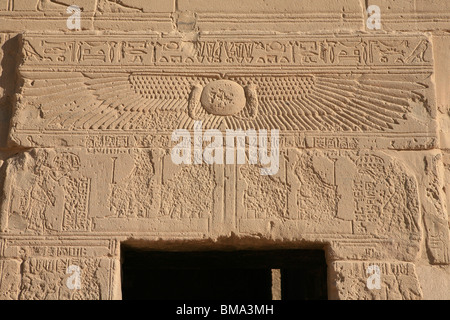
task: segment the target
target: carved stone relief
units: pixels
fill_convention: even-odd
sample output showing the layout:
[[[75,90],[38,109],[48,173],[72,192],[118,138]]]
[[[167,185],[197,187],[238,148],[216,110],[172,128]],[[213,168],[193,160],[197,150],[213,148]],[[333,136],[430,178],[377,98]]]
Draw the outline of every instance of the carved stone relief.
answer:
[[[417,1],[418,13],[402,0],[405,20],[397,21],[401,10],[390,1],[382,6],[386,27],[382,32],[369,32],[365,27],[365,2],[356,0],[322,7],[288,1],[243,3],[196,0],[192,1],[78,0],[83,16],[82,30],[69,32],[65,29],[67,4],[65,0],[0,0],[0,31],[20,30],[16,79],[10,81],[12,113],[0,111],[11,124],[0,129],[9,132],[7,149],[0,142],[0,299],[44,300],[59,299],[120,299],[120,244],[131,239],[140,245],[181,241],[190,249],[189,241],[210,243],[209,250],[230,239],[235,250],[248,245],[326,250],[330,299],[426,299],[415,268],[418,263],[446,268],[450,263],[450,239],[448,210],[450,203],[450,162],[448,132],[448,36],[427,33],[422,30],[442,30],[449,18],[445,3],[441,13],[435,5]],[[4,71],[7,51],[0,49],[0,97],[6,89]],[[367,282],[374,267],[381,273],[380,287],[372,291]],[[71,289],[70,282],[77,267],[82,275],[78,290]],[[189,160],[179,164],[174,161],[174,151],[179,146]],[[277,160],[273,174],[267,174],[264,157]],[[0,32],[0,47],[4,48],[13,35]],[[43,33],[54,20],[54,31]]]

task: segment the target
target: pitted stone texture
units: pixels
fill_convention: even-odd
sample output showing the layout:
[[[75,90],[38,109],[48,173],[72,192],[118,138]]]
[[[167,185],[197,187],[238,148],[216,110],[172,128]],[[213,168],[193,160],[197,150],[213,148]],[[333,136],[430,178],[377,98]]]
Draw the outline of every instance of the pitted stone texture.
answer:
[[[450,209],[449,211],[450,205],[450,152],[444,152],[443,155],[443,159],[444,173],[443,177],[444,181],[444,185],[443,189],[445,192],[447,200],[447,213],[450,219]]]
[[[240,112],[246,106],[246,99],[243,87],[235,82],[227,80],[219,80],[210,83],[204,88],[201,99],[202,104],[206,111],[212,114],[224,116],[232,115]]]
[[[382,261],[360,262],[343,262],[339,261],[333,263],[330,269],[329,276],[332,286],[330,294],[330,299],[351,300],[417,300],[422,299],[423,295],[416,273],[414,264],[402,262],[386,262]],[[374,272],[374,268],[380,269],[380,286],[378,290],[376,283],[373,279]]]
[[[385,153],[365,150],[353,151],[283,149],[281,155],[282,160],[278,173],[273,176],[261,176],[257,165],[176,165],[171,162],[169,149],[111,149],[92,146],[88,149],[36,149],[6,161],[5,198],[1,206],[0,229],[10,235],[48,236],[53,234],[94,236],[100,233],[114,237],[122,235],[138,235],[142,238],[157,236],[167,240],[166,235],[177,233],[192,237],[199,235],[204,238],[217,239],[231,233],[244,237],[261,237],[274,240],[331,243],[330,254],[331,259],[398,259],[414,261],[421,248],[422,224],[419,189],[415,172]],[[439,189],[438,181],[429,180],[428,188]],[[438,251],[449,246],[443,238]]]
[[[19,296],[20,292],[20,281],[21,277],[20,264],[20,260],[8,259],[4,259],[0,258],[0,300],[17,300]]]
[[[120,278],[117,273],[120,262],[110,257],[117,255],[117,246],[115,241],[101,240],[86,240],[80,239],[67,241],[48,238],[40,241],[23,239],[16,239],[0,240],[0,246],[1,254],[6,258],[0,259],[0,300],[29,300],[107,300],[119,298],[117,292],[120,287]]]
[[[0,299],[120,299],[120,244],[134,238],[133,244],[167,250],[172,242],[182,251],[193,247],[188,240],[196,241],[209,250],[272,247],[326,249],[329,269],[329,296],[334,299],[416,299],[432,297],[445,298],[445,292],[430,294],[431,289],[444,291],[450,262],[449,214],[450,184],[449,36],[449,1],[391,0],[381,2],[381,31],[366,29],[368,0],[327,1],[283,0],[226,1],[212,0],[0,0],[0,176]],[[209,130],[280,130],[279,170],[274,176],[261,176],[261,165],[246,164],[232,165],[175,165],[170,155],[176,143],[170,137],[177,128],[191,132]],[[80,5],[82,31],[67,30],[68,5]],[[381,289],[367,289],[368,266],[380,267]],[[72,266],[80,267],[82,289],[73,291],[68,285]],[[8,137],[11,148],[4,149]]]
[[[443,154],[429,155],[424,158],[425,168],[425,177],[424,181],[425,190],[423,190],[426,195],[422,205],[424,212],[424,219],[427,237],[427,251],[431,262],[435,264],[450,264],[450,239],[448,210],[445,191],[446,189],[446,175],[445,170],[448,170],[448,164],[442,162]]]
[[[450,243],[448,214],[446,186],[446,176],[445,172],[446,168],[445,162],[445,158],[439,150],[433,151],[416,151],[398,152],[395,156],[398,160],[406,163],[409,169],[416,174],[419,187],[420,203],[426,238],[423,258],[428,255],[429,261],[433,264],[450,264]]]

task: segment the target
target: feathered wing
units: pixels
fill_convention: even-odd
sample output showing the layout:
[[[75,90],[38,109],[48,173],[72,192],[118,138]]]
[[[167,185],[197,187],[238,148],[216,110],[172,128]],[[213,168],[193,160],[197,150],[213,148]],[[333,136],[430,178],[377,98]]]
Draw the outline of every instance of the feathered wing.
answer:
[[[411,100],[421,98],[420,90],[427,88],[427,86],[409,79],[392,75],[380,76],[373,80],[362,77],[345,77],[329,75],[300,76],[272,76],[252,78],[240,77],[233,79],[243,85],[252,82],[257,86],[258,105],[258,115],[254,120],[245,122],[235,117],[226,120],[230,127],[278,129],[283,130],[318,131],[361,131],[366,130],[383,131],[391,129],[403,119],[408,112]]]
[[[69,74],[23,74],[25,82],[21,93],[27,97],[28,103],[38,107],[45,122],[45,127],[54,129],[95,130],[99,129],[108,130],[157,129],[165,126],[180,127],[186,121],[189,96],[195,84],[203,86],[214,78],[210,77],[196,77],[133,73],[122,73],[94,74],[77,72]]]
[[[123,73],[94,74],[77,72],[68,74],[56,73],[48,74],[22,73],[25,80],[23,91],[26,101],[39,109],[46,128],[82,130],[92,129],[121,130],[193,128],[195,121],[202,120],[204,128],[219,128],[222,123],[228,128],[243,129],[271,129],[309,131],[383,131],[391,129],[404,118],[409,111],[410,102],[415,99],[421,99],[420,91],[428,87],[411,77],[388,75],[377,75],[376,81],[363,76],[305,75],[231,76],[227,78],[240,84],[246,92],[247,105],[241,112],[233,116],[224,117],[208,114],[199,102],[202,89],[206,84],[221,77],[212,75],[198,76],[171,75],[167,74]]]
[[[174,127],[181,127],[183,119],[180,115],[187,115],[188,103],[192,88],[196,85],[204,85],[212,79],[208,77],[192,77],[175,75],[132,73],[118,76],[98,77],[94,75],[86,75],[91,79],[86,82],[97,98],[102,101],[100,113],[92,126],[104,129],[141,129],[164,128],[164,125]]]
[[[22,71],[21,75],[24,80],[24,84],[21,93],[26,104],[21,108],[39,108],[41,119],[45,128],[54,129],[61,129],[84,128],[83,117],[87,114],[91,113],[99,103],[94,96],[87,92],[85,83],[86,79],[81,73],[77,72],[68,74],[64,73],[30,73]]]

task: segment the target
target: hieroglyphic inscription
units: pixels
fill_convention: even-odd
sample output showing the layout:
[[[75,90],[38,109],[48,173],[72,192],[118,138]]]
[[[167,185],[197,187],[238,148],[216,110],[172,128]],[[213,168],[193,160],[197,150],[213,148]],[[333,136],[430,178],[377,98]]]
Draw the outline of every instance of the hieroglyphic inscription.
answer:
[[[376,139],[364,136],[364,147],[411,148],[429,147],[435,143],[435,107],[431,77],[433,62],[430,41],[422,36],[392,36],[387,42],[383,36],[363,35],[356,37],[317,35],[293,37],[261,35],[236,37],[231,35],[201,35],[197,42],[183,41],[175,37],[159,37],[151,35],[127,36],[116,34],[95,37],[76,34],[69,40],[62,37],[25,34],[23,38],[24,63],[19,69],[25,83],[21,91],[23,98],[14,113],[11,139],[21,145],[48,147],[73,145],[87,147],[93,152],[118,152],[119,148],[149,146],[148,140],[167,139],[173,130],[181,128],[193,129],[195,121],[202,121],[205,128],[246,129],[280,129],[282,135],[302,132],[311,133],[307,147],[346,149],[360,148],[361,132],[374,135]],[[239,107],[222,114],[199,97],[225,83],[233,90],[246,93],[233,100]],[[381,134],[387,132],[403,134],[392,138]],[[332,137],[320,136],[328,132],[338,133]],[[48,66],[55,66],[55,72],[47,73]],[[139,134],[151,132],[149,139]],[[187,67],[185,71],[180,72],[179,66]],[[29,115],[39,120],[28,121]],[[159,69],[162,65],[165,69],[163,74]]]
[[[410,263],[396,262],[389,263],[381,261],[367,262],[342,262],[338,261],[333,263],[333,269],[330,273],[333,282],[336,286],[335,298],[346,300],[420,300],[422,297],[422,292],[416,274],[414,265]],[[368,272],[370,266],[376,266],[380,271],[380,288],[369,288],[367,284],[368,280],[372,273]]]
[[[276,40],[266,36],[243,36],[238,40],[222,35],[202,35],[198,42],[186,42],[170,37],[161,38],[149,35],[136,36],[126,40],[118,36],[110,35],[111,40],[95,40],[90,37],[89,41],[82,36],[78,36],[69,41],[57,36],[38,39],[26,36],[24,43],[26,60],[30,65],[45,62],[52,64],[75,63],[79,64],[116,65],[174,65],[178,64],[263,65],[279,65],[328,66],[354,66],[358,65],[377,66],[432,66],[432,58],[429,41],[422,37],[407,36],[405,37],[391,36],[387,42],[383,37],[371,36],[361,36],[350,38],[344,36],[332,37],[326,35],[310,37],[301,36],[297,37],[279,36]]]
[[[8,220],[11,227],[36,233],[42,233],[54,231],[88,231],[88,208],[90,180],[80,175],[79,171],[81,164],[79,156],[69,152],[57,153],[53,151],[42,150],[33,152],[34,158],[27,154],[18,162],[12,161],[10,169],[21,161],[25,162],[23,169],[30,170],[16,176],[24,183],[20,185],[8,185],[7,187],[10,191]]]
[[[88,209],[90,186],[90,180],[86,178],[68,178],[64,189],[65,193],[64,206],[63,229],[65,231],[84,231],[89,230],[88,213]]]
[[[100,300],[101,296],[102,285],[104,286],[107,279],[109,265],[107,259],[77,259],[65,258],[61,259],[39,258],[28,258],[24,263],[19,298],[21,300]],[[81,289],[71,290],[66,284],[70,274],[66,273],[67,268],[72,265],[78,265],[82,271],[81,278]]]
[[[345,246],[350,247],[351,241],[356,241],[353,245],[362,239],[376,238],[387,242],[383,249],[377,246],[376,252],[368,252],[357,250],[352,251],[357,253],[355,258],[378,256],[380,250],[386,253],[397,255],[398,246],[409,247],[404,257],[409,260],[418,253],[420,246],[422,223],[417,182],[414,176],[407,174],[404,167],[397,161],[383,153],[378,152],[335,150],[325,151],[313,150],[295,151],[291,150],[286,156],[288,160],[280,166],[280,172],[272,178],[249,173],[255,169],[250,166],[243,166],[238,170],[239,188],[237,200],[237,213],[240,217],[240,231],[251,234],[261,232],[261,226],[270,221],[275,226],[289,224],[291,229],[299,230],[301,238],[316,238],[319,233],[321,238],[337,239],[345,235],[350,242]]]
[[[104,231],[114,234],[120,229],[135,230],[141,225],[148,225],[148,232],[158,233],[173,230],[199,232],[208,232],[208,221],[215,211],[213,194],[218,186],[215,175],[215,168],[207,165],[178,167],[172,163],[165,151],[156,149],[135,149],[127,150],[122,148],[118,153],[91,153],[88,149],[57,152],[52,149],[37,149],[9,161],[8,177],[5,186],[7,197],[1,208],[2,228],[13,234],[21,233],[42,235],[60,233],[90,234],[97,231]],[[97,166],[95,171],[90,170],[93,163]]]

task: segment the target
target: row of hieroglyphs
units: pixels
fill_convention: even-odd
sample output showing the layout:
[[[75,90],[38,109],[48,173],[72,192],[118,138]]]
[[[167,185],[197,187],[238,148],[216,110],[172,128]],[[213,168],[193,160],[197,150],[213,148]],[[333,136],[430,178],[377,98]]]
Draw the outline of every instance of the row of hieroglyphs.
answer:
[[[49,36],[26,34],[23,38],[23,53],[25,58],[20,68],[20,75],[24,82],[14,114],[11,137],[18,144],[33,147],[84,145],[80,142],[68,141],[83,136],[88,129],[94,134],[122,135],[124,131],[136,134],[165,133],[169,136],[175,129],[193,129],[195,121],[203,121],[205,129],[229,129],[282,130],[281,134],[305,132],[372,132],[400,132],[409,134],[395,137],[399,139],[414,137],[410,142],[429,148],[435,135],[436,106],[433,92],[431,44],[424,36],[395,36],[391,37],[360,35],[356,40],[343,36],[318,35],[285,38],[265,35],[243,36],[237,41],[230,36],[214,37],[205,35],[197,42],[184,42],[177,39],[149,39],[150,35],[132,35],[125,40],[123,35],[88,36],[82,34],[73,36],[70,41],[57,35]],[[225,103],[239,106],[224,113],[220,110]],[[400,148],[402,143],[389,142],[381,147]],[[48,134],[43,143],[39,141],[42,134]],[[180,72],[179,65],[186,65],[187,70]],[[52,72],[48,72],[50,66],[57,68]],[[407,144],[403,148],[418,148]],[[164,64],[164,73],[158,68]],[[71,132],[66,139],[65,132]]]
[[[0,260],[0,299],[44,300],[63,299],[113,299],[117,294],[114,282],[119,281],[117,270],[119,265],[118,260],[105,257],[109,253],[115,253],[116,241],[98,240],[94,242],[78,239],[75,245],[73,241],[47,240],[45,244],[33,244],[28,240],[22,240],[18,239],[0,243],[0,249],[5,259]],[[422,292],[417,277],[414,264],[405,262],[390,262],[370,259],[366,261],[335,261],[330,265],[328,273],[329,281],[336,285],[329,293],[329,297],[333,299],[349,299],[376,300],[383,299],[406,300],[422,298]],[[80,267],[79,279],[80,283],[77,290],[71,289],[71,279],[74,275],[67,271],[72,267]],[[375,274],[370,273],[371,268],[377,270],[376,288],[372,288],[369,283]],[[62,252],[57,257],[53,252]],[[87,246],[86,250],[81,249]]]
[[[412,258],[418,252],[422,237],[423,219],[432,209],[425,206],[427,197],[419,192],[416,178],[397,161],[381,152],[324,150],[281,150],[279,172],[273,176],[260,176],[259,165],[174,165],[169,150],[155,149],[129,149],[117,154],[91,154],[84,150],[64,150],[39,149],[8,160],[5,187],[6,201],[2,204],[1,229],[11,234],[47,235],[58,234],[95,234],[102,231],[112,235],[133,232],[145,234],[162,235],[166,232],[196,233],[211,236],[218,235],[231,231],[243,234],[264,234],[268,237],[279,236],[288,238],[334,240],[341,238],[356,239],[377,239],[386,243],[386,253]],[[439,261],[448,260],[448,242],[445,237],[445,226],[438,223],[443,217],[427,219],[427,226],[436,230],[429,234],[429,249]],[[432,213],[435,217],[445,210],[442,203],[434,203]],[[404,252],[388,249],[389,246],[410,248]],[[439,181],[429,180],[430,188],[439,188]],[[95,172],[90,169],[95,164]]]
[[[275,40],[270,37],[258,35],[250,36],[240,36],[241,40],[229,39],[231,37],[204,35],[197,41],[182,41],[176,37],[152,35],[130,36],[131,40],[124,40],[123,37],[111,35],[97,39],[81,34],[73,35],[70,40],[60,36],[39,36],[36,40],[31,34],[24,42],[25,59],[31,64],[35,61],[42,61],[50,64],[127,65],[169,65],[173,64],[234,65],[262,65],[267,66],[289,64],[307,66],[354,66],[359,65],[382,66],[432,66],[431,43],[424,37],[364,35],[353,38],[342,36],[337,37],[323,36],[307,37],[303,36],[293,37],[282,36]]]
[[[2,228],[13,233],[39,234],[140,233],[159,235],[169,232],[213,236],[234,232],[271,237],[332,241],[347,238],[333,249],[340,254],[346,245],[372,240],[377,248],[353,249],[343,255],[353,258],[374,258],[393,257],[412,260],[419,251],[425,219],[429,254],[436,261],[448,261],[448,230],[444,228],[443,204],[434,200],[441,182],[426,175],[418,168],[411,174],[398,159],[370,149],[430,149],[436,146],[436,112],[432,74],[431,42],[422,35],[360,35],[353,37],[334,35],[285,36],[261,35],[201,35],[197,42],[147,35],[74,35],[70,41],[60,36],[24,34],[23,39],[24,61],[19,71],[24,82],[14,114],[11,137],[18,145],[41,148],[8,163],[8,200],[2,211]],[[175,165],[170,156],[173,145],[170,137],[175,129],[193,131],[197,121],[202,121],[205,130],[280,130],[280,164],[278,174],[268,177],[259,176],[259,165]],[[433,192],[423,193],[418,183],[428,183]],[[416,162],[423,166],[424,153],[417,151]],[[430,168],[437,166],[439,161],[430,161]],[[158,69],[162,62],[165,71]]]
[[[0,240],[0,252],[2,256],[0,260],[0,300],[100,300],[113,299],[114,276],[114,272],[118,269],[118,261],[110,257],[116,254],[116,241],[103,240],[93,241],[78,239],[64,242],[52,240],[42,241],[19,239]],[[76,267],[79,271],[79,283],[75,291],[71,284],[75,274],[69,271]]]
[[[399,36],[392,40],[385,36],[360,36],[352,43],[351,37],[311,36],[295,39],[264,37],[260,39],[202,39],[197,43],[159,39],[148,41],[141,35],[97,37],[75,36],[69,41],[58,36],[24,35],[24,61],[18,73],[23,81],[13,119],[11,139],[20,145],[34,148],[6,161],[3,167],[6,173],[0,215],[0,229],[3,233],[1,271],[11,297],[25,299],[107,297],[112,253],[103,251],[89,256],[89,244],[85,250],[61,248],[46,240],[55,239],[75,245],[86,239],[116,238],[165,239],[215,239],[232,234],[268,239],[328,244],[331,260],[386,260],[415,261],[425,248],[431,263],[449,263],[448,223],[440,178],[441,162],[436,148],[434,90],[432,84],[431,42],[424,36]],[[196,121],[202,121],[205,129],[236,130],[280,130],[280,164],[276,176],[261,176],[259,165],[174,164],[170,155],[173,145],[169,135],[176,129],[194,130]],[[412,299],[421,296],[413,266],[403,262],[381,263],[384,290],[375,292],[347,289],[354,283],[360,286],[367,266],[362,262],[348,262],[341,270],[339,262],[333,267],[339,277],[338,296],[347,298],[382,297]],[[86,292],[72,292],[65,287],[66,271],[72,264],[86,270]],[[240,107],[223,111],[217,107],[234,89],[244,93],[230,100]],[[34,246],[14,246],[14,241],[32,238]],[[219,84],[225,84],[233,89],[218,92]],[[183,71],[174,70],[190,64],[194,66]],[[396,148],[418,150],[394,152]],[[400,139],[416,142],[401,144]],[[157,68],[165,64],[164,74]],[[312,44],[305,51],[307,40]]]

